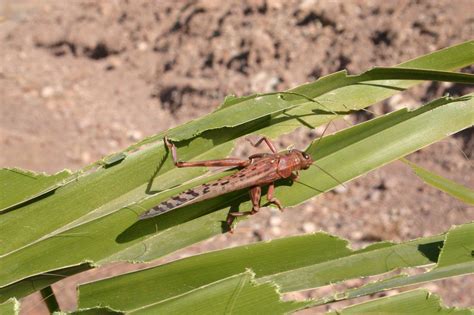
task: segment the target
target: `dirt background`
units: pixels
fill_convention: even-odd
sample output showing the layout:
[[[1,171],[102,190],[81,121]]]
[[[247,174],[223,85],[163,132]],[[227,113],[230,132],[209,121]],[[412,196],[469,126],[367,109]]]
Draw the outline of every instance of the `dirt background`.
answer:
[[[210,112],[229,94],[243,95],[252,93],[287,89],[341,69],[356,73],[374,66],[389,66],[473,38],[474,30],[474,2],[470,0],[444,1],[242,1],[66,1],[2,0],[0,6],[0,167],[18,167],[51,173],[66,168],[75,170],[107,154],[124,148],[145,136],[154,134]],[[474,220],[474,209],[422,183],[401,162],[395,162],[333,191],[283,213],[269,209],[240,224],[233,236],[222,235],[174,254],[168,260],[218,248],[321,230],[347,238],[356,249],[378,239],[400,241],[444,232],[452,225]],[[410,159],[453,180],[472,187],[474,183],[472,164],[463,154],[473,155],[473,128],[411,155]],[[457,95],[468,93],[469,89],[460,85],[429,83],[396,96],[373,108],[378,115],[400,107],[413,107],[446,93]],[[474,278],[470,276],[424,285],[439,294],[449,306],[473,306]],[[63,310],[71,310],[76,306],[74,284],[138,267],[121,264],[87,272],[58,283],[53,287]],[[301,148],[319,134],[315,131],[300,130],[277,141],[281,149],[292,143]],[[43,314],[48,312],[37,294],[23,300],[22,314]],[[334,290],[335,285],[317,291],[293,294],[298,299]],[[300,312],[307,314],[321,313],[326,307]],[[353,122],[365,119],[365,115],[351,117]],[[340,124],[331,127],[330,132],[347,126]],[[359,285],[361,280],[354,280],[348,285]],[[243,154],[248,149],[239,149],[235,154]]]

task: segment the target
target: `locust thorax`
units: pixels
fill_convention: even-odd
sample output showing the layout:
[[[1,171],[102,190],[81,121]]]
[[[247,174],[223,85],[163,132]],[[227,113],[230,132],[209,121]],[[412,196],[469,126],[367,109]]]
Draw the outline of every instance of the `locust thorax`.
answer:
[[[313,162],[312,157],[308,154],[302,151],[295,149],[291,149],[293,150],[288,151],[288,156],[292,159],[295,166],[295,170],[305,170],[309,168],[312,164]]]

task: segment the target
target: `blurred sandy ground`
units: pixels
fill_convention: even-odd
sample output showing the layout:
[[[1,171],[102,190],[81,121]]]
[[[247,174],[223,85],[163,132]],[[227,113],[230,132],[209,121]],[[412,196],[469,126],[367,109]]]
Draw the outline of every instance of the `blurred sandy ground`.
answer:
[[[474,32],[473,2],[469,0],[453,1],[248,1],[241,2],[193,1],[188,3],[177,1],[7,1],[0,1],[0,97],[0,166],[19,167],[37,171],[55,172],[65,168],[78,169],[106,154],[120,150],[142,138],[208,113],[229,94],[243,95],[252,93],[286,89],[341,69],[356,73],[374,66],[390,66],[432,51],[471,39]],[[472,221],[474,217],[473,209],[423,184],[401,163],[396,162],[348,184],[347,188],[328,193],[282,214],[272,210],[265,211],[240,225],[233,236],[223,235],[193,246],[156,263],[215,249],[285,236],[322,230],[347,238],[357,248],[378,240],[404,240],[443,232],[452,225]],[[474,143],[472,129],[411,155],[410,160],[466,185],[473,185],[472,166],[463,156],[461,150],[472,155]],[[461,95],[470,92],[466,87],[449,84],[429,83],[396,96],[373,109],[378,115],[402,107],[413,107],[446,93]],[[139,266],[118,264],[72,277],[53,285],[63,310],[75,309],[75,286],[78,280],[82,282],[134,269]],[[472,306],[473,276],[426,284],[430,290],[440,294],[447,305]],[[322,130],[300,130],[277,140],[278,147],[285,148],[290,144],[302,148]],[[23,300],[22,314],[43,314],[48,313],[37,294]],[[239,144],[235,154],[245,156],[249,148]],[[309,292],[293,294],[300,298],[319,294]],[[330,131],[347,127],[341,123],[330,127]],[[351,119],[355,122],[365,118],[361,115]],[[304,313],[317,313],[324,310],[316,309]]]

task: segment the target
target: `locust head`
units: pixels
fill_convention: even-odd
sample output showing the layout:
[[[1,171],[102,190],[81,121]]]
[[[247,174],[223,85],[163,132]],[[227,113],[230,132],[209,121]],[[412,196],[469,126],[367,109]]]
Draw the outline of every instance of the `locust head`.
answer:
[[[302,151],[299,151],[299,152],[301,156],[301,169],[306,170],[304,169],[308,169],[313,163],[313,160],[311,156],[308,154]]]
[[[298,160],[300,168],[300,169],[305,170],[309,168],[312,165],[313,161],[312,157],[308,154],[304,152],[299,150],[294,149],[290,151],[296,156],[296,157],[299,161]]]

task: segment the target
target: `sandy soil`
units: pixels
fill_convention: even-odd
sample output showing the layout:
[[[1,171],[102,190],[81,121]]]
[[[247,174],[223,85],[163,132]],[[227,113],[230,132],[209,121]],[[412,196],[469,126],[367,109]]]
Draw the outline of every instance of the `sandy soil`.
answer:
[[[474,32],[474,3],[470,0],[446,1],[293,1],[159,1],[4,1],[0,2],[0,167],[20,167],[37,171],[55,172],[64,168],[77,169],[109,153],[117,151],[142,138],[210,112],[229,94],[243,95],[252,93],[287,89],[341,69],[356,73],[374,66],[390,66],[438,49],[472,39]],[[227,246],[322,230],[347,238],[356,248],[380,240],[403,240],[439,233],[454,225],[474,220],[474,210],[443,193],[424,185],[399,161],[347,184],[347,188],[328,193],[282,214],[272,210],[264,211],[240,225],[233,237],[222,235],[177,253],[170,259]],[[410,159],[440,174],[472,187],[474,183],[472,164],[462,154],[473,155],[473,128],[411,155]],[[413,107],[446,93],[461,95],[470,91],[460,85],[429,83],[397,96],[374,108],[378,114],[404,106]],[[448,305],[467,306],[474,304],[474,299],[467,292],[474,291],[473,276],[425,285],[439,294]],[[54,288],[63,310],[75,308],[74,287],[76,282],[137,268],[121,264],[82,274],[56,284]],[[278,140],[280,148],[293,142],[299,148],[316,136],[313,131],[302,130]],[[24,300],[23,314],[42,314],[46,312],[37,295]],[[318,309],[303,312],[309,314],[324,311]]]

